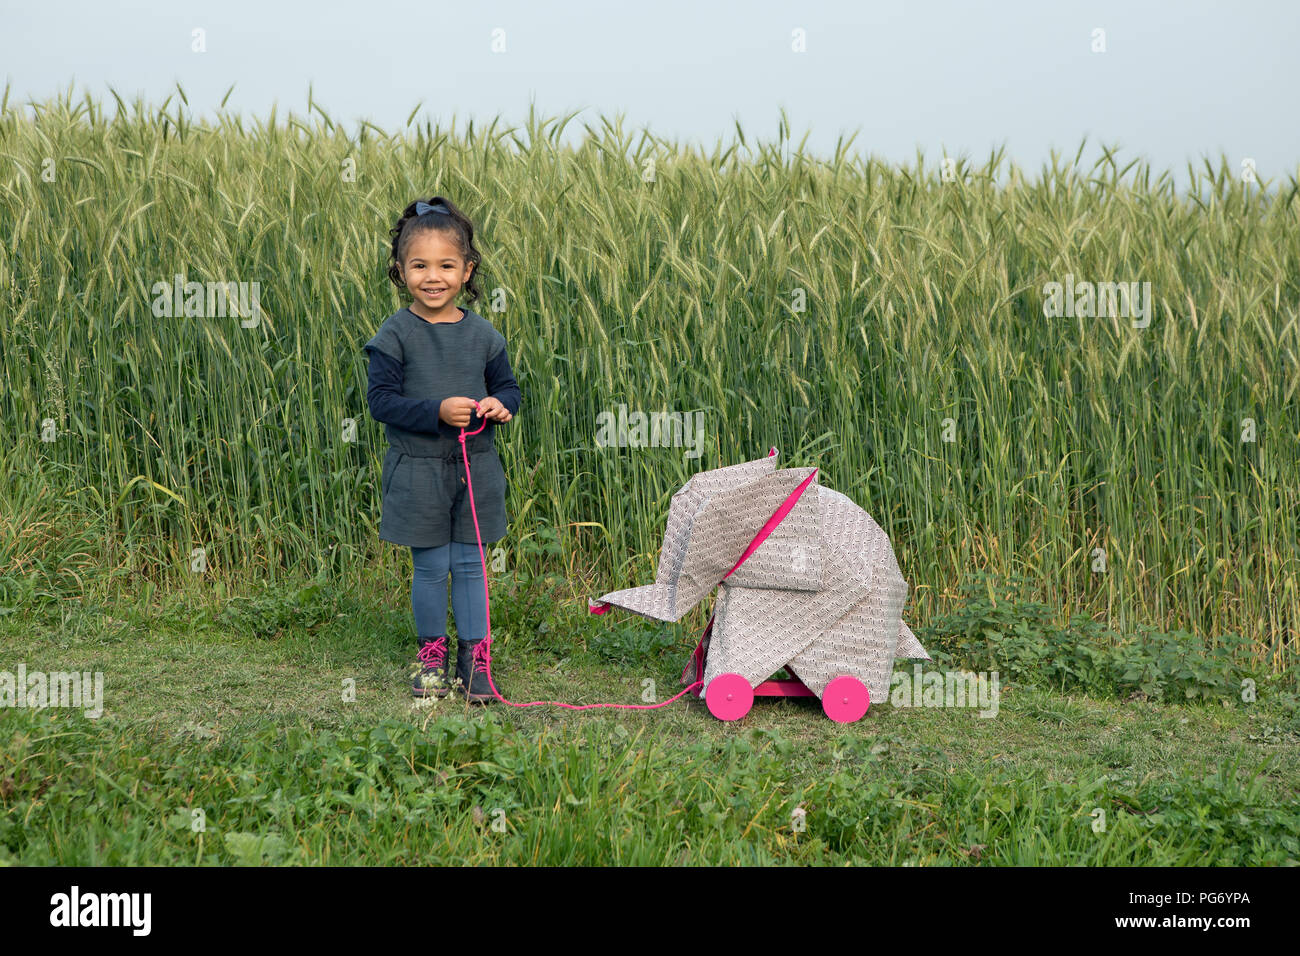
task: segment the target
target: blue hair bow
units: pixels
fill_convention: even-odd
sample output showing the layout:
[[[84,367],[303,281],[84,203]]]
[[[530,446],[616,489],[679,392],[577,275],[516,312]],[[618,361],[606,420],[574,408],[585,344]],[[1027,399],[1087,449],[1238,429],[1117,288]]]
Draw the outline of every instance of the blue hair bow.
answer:
[[[415,212],[417,216],[421,216],[427,213],[433,212],[450,215],[450,211],[444,203],[428,204],[418,200],[415,207]]]

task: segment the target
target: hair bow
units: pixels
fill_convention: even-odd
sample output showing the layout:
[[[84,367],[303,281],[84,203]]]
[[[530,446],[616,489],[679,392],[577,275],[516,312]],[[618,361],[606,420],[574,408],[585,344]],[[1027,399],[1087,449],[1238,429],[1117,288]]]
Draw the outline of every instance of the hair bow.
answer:
[[[434,204],[428,204],[418,200],[415,207],[415,212],[417,216],[421,216],[427,213],[432,212],[450,215],[450,210],[441,202]]]

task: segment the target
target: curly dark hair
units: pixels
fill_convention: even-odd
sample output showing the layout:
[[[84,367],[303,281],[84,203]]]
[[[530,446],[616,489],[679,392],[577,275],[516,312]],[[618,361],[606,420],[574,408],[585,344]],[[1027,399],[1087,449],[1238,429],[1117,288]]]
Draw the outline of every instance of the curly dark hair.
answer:
[[[429,199],[413,201],[407,206],[391,231],[392,243],[388,276],[398,289],[406,289],[397,264],[405,261],[408,248],[414,236],[431,231],[444,232],[453,238],[467,264],[472,264],[475,268],[463,288],[471,302],[479,298],[480,292],[476,282],[482,257],[473,240],[474,227],[470,219],[450,200],[440,195]],[[451,214],[427,212],[423,215],[416,215],[416,203],[422,201],[434,206],[442,202]]]

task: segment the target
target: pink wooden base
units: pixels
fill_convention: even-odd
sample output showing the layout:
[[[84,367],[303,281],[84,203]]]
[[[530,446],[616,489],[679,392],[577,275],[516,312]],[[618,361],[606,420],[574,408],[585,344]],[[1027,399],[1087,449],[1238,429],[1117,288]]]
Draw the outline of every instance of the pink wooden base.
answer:
[[[753,691],[755,696],[794,697],[813,697],[817,695],[797,678],[789,679],[769,679],[759,684]]]

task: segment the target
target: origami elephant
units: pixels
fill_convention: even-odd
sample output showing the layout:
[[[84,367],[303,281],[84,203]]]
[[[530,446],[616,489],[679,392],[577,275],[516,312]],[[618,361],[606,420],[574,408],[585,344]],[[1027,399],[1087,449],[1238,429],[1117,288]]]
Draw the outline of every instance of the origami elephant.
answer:
[[[720,585],[714,616],[693,658],[713,713],[721,715],[708,688],[722,675],[746,693],[787,693],[760,690],[773,673],[784,667],[824,703],[827,713],[837,720],[824,693],[834,679],[850,678],[838,686],[862,685],[873,701],[886,699],[894,658],[930,658],[900,616],[908,591],[887,536],[868,514],[841,493],[816,484],[817,467],[775,469],[776,448],[765,458],[695,474],[672,498],[654,584],[607,593],[588,605],[595,614],[615,606],[652,619],[675,622]],[[691,678],[689,663],[682,682]]]

